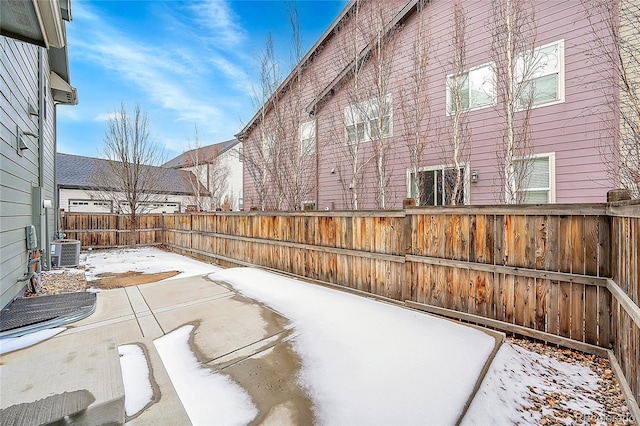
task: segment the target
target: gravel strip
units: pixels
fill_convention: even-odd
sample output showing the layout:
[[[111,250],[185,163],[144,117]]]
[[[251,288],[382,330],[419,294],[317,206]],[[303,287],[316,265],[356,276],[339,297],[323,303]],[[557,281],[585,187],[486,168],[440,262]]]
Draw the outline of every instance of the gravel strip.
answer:
[[[30,297],[44,295],[52,295],[56,294],[83,291],[87,290],[87,282],[85,277],[84,266],[81,265],[80,267],[71,269],[71,268],[54,269],[50,271],[45,271],[41,272],[41,284],[38,293],[28,293],[24,295]]]

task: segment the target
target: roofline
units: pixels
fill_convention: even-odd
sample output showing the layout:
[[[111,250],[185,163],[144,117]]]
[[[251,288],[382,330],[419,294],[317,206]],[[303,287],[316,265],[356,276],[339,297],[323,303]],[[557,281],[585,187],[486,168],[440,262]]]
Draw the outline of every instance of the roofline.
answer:
[[[341,85],[348,77],[355,66],[360,65],[365,62],[370,58],[370,53],[373,47],[369,42],[361,51],[358,57],[358,64],[356,64],[356,60],[351,61],[323,90],[304,110],[310,115],[314,115],[319,107],[330,97],[335,93],[335,89]],[[430,2],[430,0],[409,0],[405,5],[385,26],[384,32],[386,37],[394,28],[405,22],[419,10],[419,4],[422,2]]]
[[[218,145],[223,144],[230,142],[234,142],[228,145],[225,149],[217,153],[217,155],[221,155],[227,152],[237,145],[242,142],[239,139],[235,138],[224,141],[212,144],[191,149],[182,153],[168,161],[164,163],[161,167],[173,169],[180,169],[186,166],[184,164],[180,164],[173,166],[167,166],[165,165],[173,161],[177,158],[199,149],[204,149]],[[190,165],[185,167],[191,167]]]
[[[321,45],[322,46],[329,39],[335,28],[352,9],[359,0],[351,0],[339,15],[305,56],[296,66],[274,93],[279,93],[284,91],[297,71],[308,63]],[[355,65],[355,61],[352,61],[340,72],[336,78],[329,83],[316,99],[313,100],[304,110],[310,115],[314,115],[321,104],[334,93],[334,89],[340,85],[347,77]],[[409,0],[405,5],[386,26],[385,31],[386,35],[399,24],[404,23],[419,10],[419,4],[429,2],[432,0]],[[246,126],[235,136],[238,140],[242,141],[261,116],[265,105],[269,105],[273,94],[260,108]],[[367,44],[361,52],[360,61],[367,61],[371,49],[371,45]]]
[[[264,107],[273,97],[275,93],[280,93],[288,86],[295,75],[297,75],[297,71],[311,61],[321,46],[322,46],[330,39],[333,34],[334,30],[347,14],[351,11],[358,1],[362,2],[367,0],[350,0],[349,2],[324,33],[320,37],[317,42],[313,45],[307,53],[293,69],[285,79],[278,87],[267,101],[261,106],[248,123],[238,134],[234,135],[239,141],[243,141],[245,135],[255,124],[258,121]]]

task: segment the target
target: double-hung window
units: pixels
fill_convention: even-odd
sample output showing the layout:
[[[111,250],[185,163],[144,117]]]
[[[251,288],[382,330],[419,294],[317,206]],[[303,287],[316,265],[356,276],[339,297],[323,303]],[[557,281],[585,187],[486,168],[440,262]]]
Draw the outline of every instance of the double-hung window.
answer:
[[[352,144],[358,142],[363,142],[392,136],[392,98],[389,93],[381,101],[377,99],[373,99],[348,106],[344,112],[345,131],[347,143]]]
[[[486,64],[473,68],[458,76],[452,74],[447,77],[447,90],[446,94],[447,114],[452,115],[457,111],[464,111],[473,110],[495,105],[496,100],[494,70],[492,64]]]
[[[315,121],[306,121],[308,122],[301,123],[299,131],[300,143],[300,154],[303,156],[311,155],[315,153],[316,145],[316,130]]]
[[[534,107],[556,103],[564,102],[564,39],[537,48],[530,52],[526,52],[518,55],[516,66],[516,73],[519,83],[524,82],[520,95],[519,104],[520,108]]]
[[[525,204],[543,204],[555,202],[555,153],[542,154],[535,155],[527,159],[516,160],[514,163],[515,169],[515,176],[520,183],[518,193],[518,202]]]
[[[273,160],[275,145],[275,135],[271,134],[267,134],[269,135],[265,135],[262,141],[262,150],[263,158],[265,163],[271,163]]]
[[[422,206],[437,206],[450,204],[454,196],[454,190],[456,186],[457,175],[455,167],[441,166],[434,167],[425,167],[416,172],[408,171],[408,196],[416,200],[417,205]],[[468,204],[468,179],[467,166],[459,168],[460,178],[455,196],[457,205]]]

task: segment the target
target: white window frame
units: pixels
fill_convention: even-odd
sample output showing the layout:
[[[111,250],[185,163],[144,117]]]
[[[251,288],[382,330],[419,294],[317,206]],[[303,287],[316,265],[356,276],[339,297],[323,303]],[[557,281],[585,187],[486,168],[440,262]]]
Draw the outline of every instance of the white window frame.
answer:
[[[262,150],[263,158],[265,163],[273,163],[273,149],[275,145],[275,134],[268,134],[263,136],[262,143]]]
[[[468,87],[468,92],[469,106],[462,111],[465,112],[474,111],[495,106],[497,103],[496,87],[495,68],[494,64],[491,61],[468,69],[464,72],[462,76],[458,76],[457,78],[465,78],[469,82]],[[493,87],[492,100],[490,103],[472,106],[471,88],[472,90],[471,80],[468,75],[483,69],[488,69],[491,74],[491,82]],[[452,108],[452,97],[451,90],[453,86],[453,82],[456,77],[453,73],[446,76],[446,115],[450,116],[455,114]]]
[[[312,121],[307,121],[300,124],[299,132],[299,136],[300,156],[306,156],[315,154],[316,150],[316,124],[315,120],[310,120]]]
[[[470,205],[470,165],[467,161],[460,164],[460,168],[464,169],[463,190],[464,192],[463,205]],[[443,164],[445,165],[440,165],[419,167],[416,172],[442,171],[444,177],[444,170],[449,169],[454,169],[456,164]],[[406,169],[406,182],[407,198],[413,198],[412,193],[412,175],[414,171],[413,169]],[[438,207],[445,204],[437,204]]]
[[[371,124],[381,119],[379,113],[381,109],[377,97],[360,103],[347,106],[344,110],[345,140],[347,144],[363,142],[368,142],[379,138],[374,136],[374,132]],[[388,117],[388,131],[382,135],[382,138],[388,138],[393,136],[393,99],[391,94],[386,94],[384,98],[385,102],[388,106],[387,113],[383,117]],[[350,140],[349,135],[349,127],[355,127],[356,140]],[[378,110],[378,115],[374,117],[372,113],[374,110]]]
[[[523,158],[525,157],[514,158],[514,168],[517,161],[534,161],[539,158],[548,158],[549,168],[549,188],[544,187],[522,189],[517,192],[541,191],[545,190],[549,192],[548,200],[548,204],[552,204],[556,203],[556,175],[555,156],[555,152],[546,153],[534,154],[529,157]]]
[[[557,94],[556,99],[551,100],[538,103],[533,102],[531,109],[534,109],[559,104],[565,102],[565,39],[562,39],[534,48],[534,62],[540,61],[543,59],[538,56],[540,51],[551,46],[557,45],[558,57],[557,71],[551,72],[544,72],[540,75],[535,76],[531,78],[527,78],[527,80],[531,80],[555,74],[558,74],[557,83]],[[525,108],[520,105],[519,110],[523,110]],[[520,57],[528,52],[517,55]],[[532,72],[536,75],[536,70]],[[520,61],[519,57],[516,61]]]

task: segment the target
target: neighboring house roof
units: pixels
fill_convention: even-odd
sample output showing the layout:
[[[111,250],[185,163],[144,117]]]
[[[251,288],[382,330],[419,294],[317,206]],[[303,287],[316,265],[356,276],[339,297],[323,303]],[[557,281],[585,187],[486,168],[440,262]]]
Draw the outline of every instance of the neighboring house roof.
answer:
[[[98,189],[93,181],[93,177],[98,169],[104,166],[109,160],[91,157],[87,157],[61,153],[56,153],[56,172],[57,186],[62,188],[83,189]],[[157,187],[163,189],[156,192],[161,193],[192,195],[193,191],[191,188],[190,179],[195,183],[195,176],[190,172],[181,170],[169,169],[153,166],[143,166],[145,167],[163,169],[162,178]],[[201,193],[206,193],[206,189],[200,184],[200,189]],[[104,189],[116,189],[114,188],[101,188]]]
[[[199,160],[202,164],[211,163],[216,157],[225,153],[241,142],[237,139],[232,139],[230,140],[198,148],[200,152],[199,155]],[[193,165],[192,163],[196,149],[192,149],[181,154],[163,165],[165,167],[175,169],[189,167]]]
[[[298,69],[303,69],[308,63],[312,62],[317,52],[321,50],[329,41],[334,36],[337,29],[342,21],[349,18],[351,10],[357,6],[357,0],[351,0],[330,26],[321,36],[315,44],[296,66],[273,94],[286,92],[292,80],[298,73]],[[311,115],[315,114],[317,107],[333,94],[335,90],[345,79],[349,77],[351,71],[355,65],[355,61],[351,61],[321,92],[305,109],[307,113]],[[397,13],[385,27],[385,34],[400,25],[412,16],[420,7],[420,0],[408,0],[404,7]],[[264,109],[269,108],[271,102],[266,101],[247,124],[236,136],[238,139],[243,140],[246,136],[250,132],[260,119]],[[360,53],[361,61],[367,61],[372,46],[367,44]]]
[[[349,13],[357,4],[357,0],[350,0],[349,2],[329,27],[295,67],[273,94],[286,91],[293,79],[297,74],[298,70],[304,67],[314,60],[317,52],[321,51],[323,48],[335,34],[335,32],[341,22],[347,17]],[[248,132],[249,133],[259,120],[263,109],[267,108],[270,102],[266,101],[247,124],[236,136],[238,139],[243,140]]]

